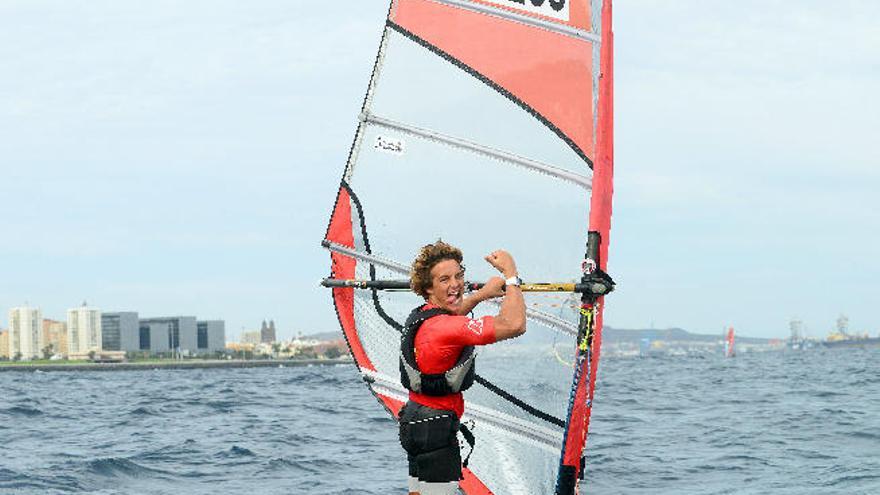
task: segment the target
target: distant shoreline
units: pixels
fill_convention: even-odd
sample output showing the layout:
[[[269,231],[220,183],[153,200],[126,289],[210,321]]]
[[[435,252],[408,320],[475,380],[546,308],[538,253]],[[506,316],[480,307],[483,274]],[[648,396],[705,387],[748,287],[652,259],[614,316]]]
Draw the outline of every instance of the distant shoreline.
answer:
[[[317,365],[322,366],[353,363],[350,358],[341,358],[337,359],[280,360],[186,360],[180,361],[168,360],[168,362],[156,361],[145,362],[107,363],[44,364],[29,364],[25,361],[14,364],[5,364],[0,367],[0,372],[30,372],[41,371],[45,372],[66,371],[123,371],[161,369],[199,369],[222,368],[304,367]]]

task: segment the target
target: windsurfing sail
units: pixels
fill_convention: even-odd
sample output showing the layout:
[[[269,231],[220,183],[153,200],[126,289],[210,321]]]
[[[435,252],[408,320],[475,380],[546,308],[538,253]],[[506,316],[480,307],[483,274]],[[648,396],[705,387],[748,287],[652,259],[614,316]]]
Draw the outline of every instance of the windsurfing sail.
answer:
[[[725,352],[725,357],[734,357],[736,353],[735,352],[735,336],[734,329],[731,325],[727,331],[724,346]]]
[[[603,280],[608,254],[613,172],[611,0],[392,0],[353,141],[322,245],[331,253],[331,273],[328,281],[338,318],[358,370],[377,399],[395,417],[408,397],[399,380],[398,355],[402,324],[409,312],[423,301],[406,289],[410,263],[422,246],[440,238],[463,249],[468,279],[479,282],[498,274],[481,258],[498,247],[512,252],[524,280],[549,282],[554,289],[526,293],[528,330],[524,337],[480,348],[476,385],[465,393],[465,422],[470,422],[477,441],[460,487],[466,495],[578,494],[601,343],[603,297],[610,285]],[[497,305],[485,302],[476,308],[474,317],[497,313]],[[565,303],[573,293],[578,304]],[[558,293],[564,283],[570,294]]]

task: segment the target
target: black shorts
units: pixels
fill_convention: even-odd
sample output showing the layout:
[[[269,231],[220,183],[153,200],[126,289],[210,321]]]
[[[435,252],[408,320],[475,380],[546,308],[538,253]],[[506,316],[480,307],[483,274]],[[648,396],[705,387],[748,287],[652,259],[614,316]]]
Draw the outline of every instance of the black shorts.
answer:
[[[433,409],[410,401],[401,410],[399,416],[400,429],[399,436],[401,444],[406,451],[409,464],[409,475],[421,481],[438,483],[458,481],[462,478],[462,463],[457,435],[460,425],[459,420],[454,411]]]

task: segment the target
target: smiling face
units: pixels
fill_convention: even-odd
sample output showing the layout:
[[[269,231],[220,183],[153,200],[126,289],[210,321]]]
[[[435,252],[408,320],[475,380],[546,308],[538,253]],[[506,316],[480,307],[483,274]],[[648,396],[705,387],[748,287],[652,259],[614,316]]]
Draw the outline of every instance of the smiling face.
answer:
[[[428,302],[437,306],[447,311],[454,312],[462,305],[464,286],[464,271],[458,261],[451,259],[445,259],[435,264],[431,270],[431,285],[426,291],[428,295]]]

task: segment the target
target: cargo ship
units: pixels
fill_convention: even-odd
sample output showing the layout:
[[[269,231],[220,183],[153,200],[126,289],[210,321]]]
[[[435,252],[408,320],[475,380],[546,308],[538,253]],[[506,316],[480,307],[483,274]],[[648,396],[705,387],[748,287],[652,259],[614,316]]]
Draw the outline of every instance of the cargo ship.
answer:
[[[845,315],[841,315],[837,321],[837,329],[828,336],[826,340],[821,343],[827,348],[848,347],[880,347],[880,337],[870,337],[867,332],[859,334],[853,334],[848,331],[848,319]]]

